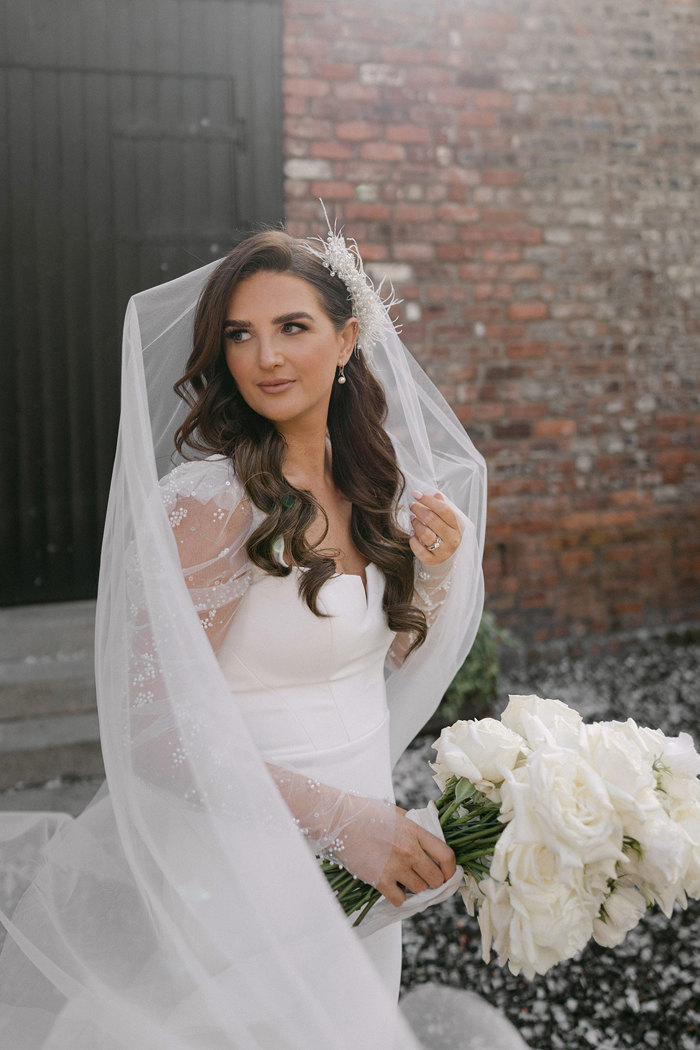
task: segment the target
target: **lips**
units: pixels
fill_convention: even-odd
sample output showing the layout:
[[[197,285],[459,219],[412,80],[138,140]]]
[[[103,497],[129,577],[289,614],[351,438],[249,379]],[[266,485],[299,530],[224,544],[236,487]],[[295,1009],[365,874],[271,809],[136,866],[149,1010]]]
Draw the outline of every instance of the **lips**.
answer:
[[[264,392],[269,393],[280,393],[289,388],[293,385],[295,381],[290,379],[276,379],[274,380],[266,381],[257,384],[258,388]]]

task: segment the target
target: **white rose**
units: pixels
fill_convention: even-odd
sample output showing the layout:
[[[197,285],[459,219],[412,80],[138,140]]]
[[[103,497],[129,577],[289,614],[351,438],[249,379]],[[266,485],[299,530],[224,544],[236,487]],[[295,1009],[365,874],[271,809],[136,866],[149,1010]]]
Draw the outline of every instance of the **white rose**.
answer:
[[[630,819],[643,820],[647,814],[655,810],[657,803],[655,794],[656,784],[656,775],[648,758],[636,745],[630,746],[629,730],[624,723],[603,722],[583,726],[581,737],[582,752],[605,784],[611,802],[623,821]]]
[[[565,882],[560,878],[556,856],[545,845],[503,842],[507,827],[495,850],[506,855],[500,859],[508,874],[508,883],[489,878],[479,885],[485,899],[478,908],[484,958],[487,962],[492,944],[501,964],[506,962],[513,973],[523,972],[529,978],[546,972],[550,967],[580,951],[590,938],[594,919],[599,910],[602,895],[589,893],[582,871],[578,872]]]
[[[555,743],[561,746],[577,747],[580,727],[583,723],[580,715],[561,701],[554,699],[541,698],[535,695],[524,696],[518,695],[511,695],[507,706],[501,716],[502,723],[525,739],[533,750],[545,743]]]
[[[467,912],[472,918],[475,914],[475,904],[481,900],[482,896],[476,879],[472,874],[465,873],[465,884],[459,890],[459,892]]]
[[[662,758],[664,765],[668,766],[672,774],[693,778],[697,777],[700,773],[700,754],[696,751],[692,737],[688,733],[682,732],[676,737],[665,737]]]
[[[560,876],[566,879],[569,869],[581,869],[584,864],[606,862],[614,872],[615,861],[624,860],[622,824],[610,800],[604,783],[583,756],[569,749],[544,746],[528,757],[525,765],[509,773],[501,789],[502,798],[501,819],[512,821],[507,827],[509,836],[520,842],[544,843],[557,858]]]
[[[667,768],[672,775],[694,778],[700,773],[700,756],[695,749],[692,737],[687,733],[681,733],[675,737],[667,737],[659,730],[646,727],[636,727],[641,744],[645,746],[649,755],[661,765]]]
[[[684,880],[692,859],[692,845],[683,828],[675,823],[659,805],[657,812],[647,816],[643,822],[629,824],[624,831],[640,845],[641,857],[632,851],[629,858],[629,864],[620,869],[635,882],[647,900],[656,902],[667,917],[671,916],[676,900],[685,906]]]
[[[492,947],[495,951],[500,965],[504,965],[509,961],[510,945],[509,941],[511,924],[514,918],[514,913],[510,900],[509,887],[490,878],[486,878],[478,885],[482,898],[479,902],[478,919],[481,934],[482,948],[482,959],[486,964],[490,961]],[[516,958],[513,962],[513,972],[517,974],[526,963]],[[526,976],[534,976],[534,971],[526,973]]]
[[[442,730],[440,737],[432,746],[437,750],[436,761],[430,764],[436,774],[434,778],[442,790],[452,775],[469,780],[477,789],[492,797],[494,788],[502,782],[508,770],[513,769],[521,754],[524,744],[522,738],[491,717],[478,720],[458,721]]]
[[[666,776],[663,780],[662,804],[669,818],[680,828],[688,843],[686,868],[681,877],[683,888],[688,895],[694,898],[700,898],[700,783],[697,779],[688,777]]]
[[[597,724],[606,730],[610,729],[626,740],[627,744],[652,765],[656,762],[661,766],[665,766],[671,775],[683,776],[693,778],[700,774],[700,756],[695,749],[692,737],[686,733],[682,733],[675,737],[667,737],[661,730],[638,726],[634,720],[630,718],[623,722],[602,722]]]
[[[600,946],[611,948],[620,944],[628,932],[637,925],[647,907],[647,901],[636,887],[623,878],[615,883],[613,890],[605,899],[601,908],[604,917],[594,919],[593,927],[593,937]]]

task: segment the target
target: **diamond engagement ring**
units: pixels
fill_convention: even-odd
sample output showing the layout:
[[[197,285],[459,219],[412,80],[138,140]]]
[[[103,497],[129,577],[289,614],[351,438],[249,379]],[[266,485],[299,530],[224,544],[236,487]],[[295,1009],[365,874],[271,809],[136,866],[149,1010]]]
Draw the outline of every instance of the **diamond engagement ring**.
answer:
[[[442,541],[441,537],[437,536],[435,542],[431,545],[426,545],[426,549],[432,552],[436,551],[439,547],[441,545]]]

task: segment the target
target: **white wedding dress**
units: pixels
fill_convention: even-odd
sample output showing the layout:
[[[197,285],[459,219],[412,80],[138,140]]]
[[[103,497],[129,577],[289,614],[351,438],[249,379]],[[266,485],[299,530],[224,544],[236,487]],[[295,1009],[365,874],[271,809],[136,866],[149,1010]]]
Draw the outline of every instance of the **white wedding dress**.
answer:
[[[360,576],[337,573],[322,586],[317,601],[323,616],[315,616],[298,595],[298,576],[304,569],[297,567],[286,577],[275,577],[253,568],[249,585],[217,654],[237,707],[266,762],[293,768],[325,784],[361,795],[393,799],[388,711],[384,670],[387,653],[395,636],[388,626],[382,604],[384,577],[372,562],[366,567],[366,586]],[[458,1046],[465,1050],[528,1050],[525,1043],[503,1015],[478,996],[466,991],[426,984],[410,992],[403,1007],[415,1031],[429,1050]],[[401,922],[397,921],[359,940],[392,998],[398,999],[401,970]],[[400,1036],[393,1050],[401,1050]]]
[[[382,604],[384,581],[381,571],[371,562],[366,568],[366,588],[360,575],[336,574],[322,586],[317,606],[324,616],[315,616],[298,595],[298,566],[287,577],[275,577],[256,570],[217,654],[235,701],[265,761],[291,767],[332,787],[366,796],[393,799],[389,736],[389,718],[384,681],[384,663],[394,635],[388,626]],[[398,997],[401,963],[401,923],[395,923],[361,941],[391,994]]]

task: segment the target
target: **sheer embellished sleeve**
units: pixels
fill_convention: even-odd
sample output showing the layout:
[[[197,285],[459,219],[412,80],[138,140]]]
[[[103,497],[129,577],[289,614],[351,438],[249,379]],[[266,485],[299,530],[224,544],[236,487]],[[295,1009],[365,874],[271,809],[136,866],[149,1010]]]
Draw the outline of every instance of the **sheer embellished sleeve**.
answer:
[[[454,557],[445,562],[428,567],[415,558],[414,571],[414,599],[413,604],[424,612],[429,630],[434,626],[449,592],[452,581]],[[393,670],[400,668],[406,659],[413,640],[412,634],[403,632],[396,635],[387,655],[388,666]]]
[[[159,787],[177,791],[193,800],[202,797],[191,761],[193,739],[203,739],[206,706],[198,699],[199,690],[186,685],[199,657],[190,640],[178,639],[171,626],[177,616],[196,614],[212,649],[218,648],[249,585],[250,568],[245,545],[254,518],[243,488],[225,457],[185,463],[171,471],[160,483],[159,495],[169,523],[169,545],[174,542],[176,557],[169,559],[176,568],[172,574],[165,561],[165,553],[132,544],[127,561],[127,587],[129,594],[129,715],[127,732],[135,770],[141,779]],[[169,586],[174,587],[176,571],[187,589],[174,591],[155,606],[150,598],[156,578],[169,578]]]
[[[193,603],[213,649],[217,651],[227,631],[234,613],[249,584],[250,568],[245,545],[253,520],[251,505],[227,458],[216,458],[184,464],[172,471],[161,484],[163,500],[174,536],[185,581]]]
[[[483,575],[481,565],[481,543],[473,522],[453,505],[460,524],[461,540],[456,551],[447,561],[428,568],[416,558],[415,567],[414,603],[425,612],[429,634],[424,645],[409,653],[413,637],[403,633],[397,635],[388,653],[386,665],[387,694],[392,724],[392,755],[394,762],[436,709],[445,690],[466,657],[479,624],[483,607]]]

